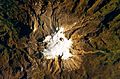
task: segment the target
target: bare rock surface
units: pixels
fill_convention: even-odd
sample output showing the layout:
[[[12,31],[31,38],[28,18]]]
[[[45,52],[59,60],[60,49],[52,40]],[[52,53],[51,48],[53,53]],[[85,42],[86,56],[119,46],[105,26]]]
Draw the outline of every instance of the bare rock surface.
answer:
[[[0,79],[119,79],[120,77],[120,0],[0,0]],[[63,60],[61,55],[54,59],[46,59],[42,53],[45,48],[46,50],[46,43],[43,42],[46,36],[51,35],[58,31],[56,28],[60,27],[64,28],[64,33],[66,38],[72,40],[73,42],[72,46],[70,50],[74,56],[67,60]]]

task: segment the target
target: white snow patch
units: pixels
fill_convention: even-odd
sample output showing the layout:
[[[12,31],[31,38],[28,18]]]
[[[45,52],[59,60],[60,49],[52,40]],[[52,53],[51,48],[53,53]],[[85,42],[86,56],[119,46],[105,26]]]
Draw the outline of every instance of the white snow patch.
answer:
[[[72,44],[72,40],[70,38],[69,40],[65,37],[64,33],[64,29],[62,28],[63,27],[59,28],[58,32],[56,32],[52,35],[50,35],[46,36],[45,40],[42,42],[46,42],[47,44],[46,50],[45,48],[43,51],[43,55],[48,59],[54,59],[55,57],[62,56],[62,59],[67,59],[72,56],[72,55],[69,50],[71,48]]]

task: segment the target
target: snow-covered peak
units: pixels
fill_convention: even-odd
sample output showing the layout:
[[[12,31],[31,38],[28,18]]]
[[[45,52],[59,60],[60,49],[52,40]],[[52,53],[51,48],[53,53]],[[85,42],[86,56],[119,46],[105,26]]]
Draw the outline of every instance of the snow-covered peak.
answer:
[[[60,27],[62,28],[59,28],[59,30],[53,34],[51,35],[46,36],[44,41],[42,41],[47,43],[46,47],[47,48],[43,50],[43,52],[44,56],[48,59],[54,59],[55,57],[62,56],[62,59],[67,59],[72,56],[72,55],[69,50],[71,48],[72,44],[72,40],[70,38],[69,40],[65,37],[64,32],[64,28]]]

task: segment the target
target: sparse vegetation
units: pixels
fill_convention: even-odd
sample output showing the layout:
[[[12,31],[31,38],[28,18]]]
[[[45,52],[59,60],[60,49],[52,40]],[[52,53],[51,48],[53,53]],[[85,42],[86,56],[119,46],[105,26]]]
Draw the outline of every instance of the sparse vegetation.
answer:
[[[120,79],[120,0],[0,0],[0,79],[55,79],[109,79]],[[71,71],[62,69],[63,61],[58,58],[54,60],[46,60],[41,52],[45,47],[43,41],[47,35],[52,34],[57,27],[64,27],[66,30],[65,35],[73,40],[73,48],[72,53],[76,54],[76,59],[74,58],[75,62],[80,65],[76,69]],[[68,66],[71,67],[71,64],[67,63]]]

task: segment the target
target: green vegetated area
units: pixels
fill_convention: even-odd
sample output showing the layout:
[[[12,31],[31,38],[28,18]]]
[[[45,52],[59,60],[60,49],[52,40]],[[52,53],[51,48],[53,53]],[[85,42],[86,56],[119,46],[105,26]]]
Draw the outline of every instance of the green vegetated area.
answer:
[[[18,1],[10,0],[2,0],[2,1],[0,0],[0,79],[15,79],[22,78],[20,79],[27,78],[26,75],[23,75],[27,72],[23,72],[21,73],[20,71],[22,66],[26,68],[30,68],[29,67],[31,64],[32,63],[28,60],[27,53],[25,46],[26,43],[28,39],[28,35],[31,31],[27,24],[23,23],[23,19],[22,19],[24,16],[22,10],[19,9],[21,8],[17,6],[19,5]]]
[[[91,30],[87,32],[86,30],[92,28],[85,28],[83,29],[85,34],[83,34],[84,36],[83,40],[85,41],[80,43],[86,51],[89,50],[93,51],[95,53],[86,53],[83,58],[82,69],[67,73],[65,72],[62,73],[62,79],[76,79],[74,78],[83,79],[119,79],[120,77],[120,0],[69,0],[71,1],[65,0],[58,0],[60,4],[64,5],[63,10],[71,15],[78,16],[82,15],[85,16],[91,16],[94,18],[93,22],[97,20],[95,19],[99,19],[99,20],[98,24],[94,25],[90,24],[92,26],[94,26],[95,30]],[[43,71],[38,73],[37,69],[31,73],[36,73],[33,77],[30,72],[26,72],[29,71],[34,63],[29,59],[30,57],[28,53],[27,47],[29,39],[30,33],[33,31],[29,28],[31,27],[30,20],[31,20],[30,16],[35,14],[37,15],[33,7],[32,2],[40,2],[36,0],[35,1],[31,0],[0,0],[0,79],[8,79],[8,78],[12,79],[16,79],[20,78],[21,79],[25,79],[35,77],[32,79],[40,79],[45,78],[45,79],[49,78],[46,74],[45,76]],[[48,2],[52,2],[53,1],[43,0],[41,4],[43,6],[41,10],[42,10],[46,9]],[[56,5],[57,0],[54,0],[53,3]],[[42,14],[42,12],[44,13],[45,12],[41,11]]]

